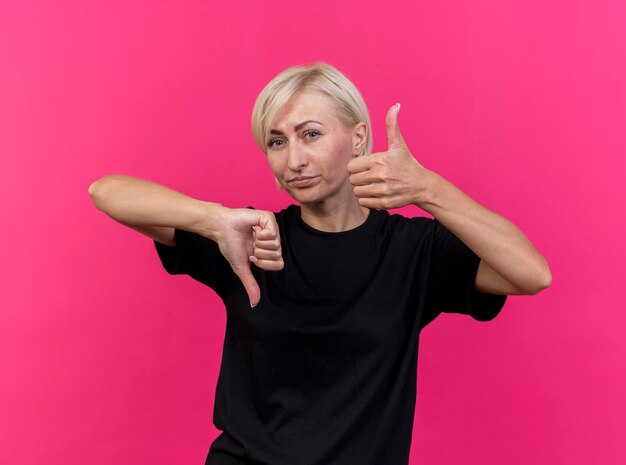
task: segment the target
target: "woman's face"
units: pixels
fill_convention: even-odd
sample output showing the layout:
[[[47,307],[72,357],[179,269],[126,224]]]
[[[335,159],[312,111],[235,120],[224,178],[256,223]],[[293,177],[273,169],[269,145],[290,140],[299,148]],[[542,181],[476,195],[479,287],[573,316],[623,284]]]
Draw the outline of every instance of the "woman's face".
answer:
[[[318,91],[305,90],[295,94],[276,116],[266,143],[266,152],[271,169],[275,176],[291,197],[302,204],[323,202],[329,200],[345,201],[354,196],[347,169],[347,163],[353,157],[363,152],[367,128],[363,122],[351,129],[347,128],[336,118],[332,100]]]

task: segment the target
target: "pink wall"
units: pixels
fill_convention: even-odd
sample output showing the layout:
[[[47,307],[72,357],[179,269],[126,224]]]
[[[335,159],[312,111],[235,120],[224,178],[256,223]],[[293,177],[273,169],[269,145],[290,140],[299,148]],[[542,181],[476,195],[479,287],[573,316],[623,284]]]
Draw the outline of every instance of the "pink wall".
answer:
[[[269,79],[287,66],[323,59],[343,70],[359,86],[371,110],[376,151],[385,148],[384,116],[389,104],[402,102],[400,121],[405,139],[420,162],[458,185],[474,198],[517,224],[549,260],[554,278],[552,287],[535,297],[510,297],[500,317],[485,325],[459,315],[443,315],[422,333],[412,464],[626,464],[625,273],[626,75],[626,8],[621,0],[538,1],[520,0],[365,2],[232,2],[187,1],[132,2],[6,1],[0,3],[0,132],[2,219],[0,318],[0,464],[201,464],[217,431],[212,424],[213,399],[223,340],[224,310],[213,292],[188,278],[167,276],[149,240],[109,219],[93,207],[86,188],[102,174],[117,172],[148,178],[196,197],[232,205],[278,210],[290,200],[276,191],[270,171],[252,139],[249,123],[254,98]],[[406,215],[424,214],[414,207]]]

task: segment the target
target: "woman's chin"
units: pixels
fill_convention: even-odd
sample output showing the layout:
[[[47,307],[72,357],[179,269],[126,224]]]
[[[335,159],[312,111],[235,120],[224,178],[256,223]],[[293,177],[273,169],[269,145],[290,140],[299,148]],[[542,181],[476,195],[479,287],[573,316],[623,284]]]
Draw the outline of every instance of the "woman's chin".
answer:
[[[318,203],[324,200],[323,196],[315,195],[311,195],[306,193],[298,192],[289,192],[290,197],[296,201],[301,204],[311,204]]]
[[[302,205],[307,204],[319,204],[334,198],[342,194],[335,190],[323,189],[317,185],[306,188],[290,188],[286,190],[290,197]]]

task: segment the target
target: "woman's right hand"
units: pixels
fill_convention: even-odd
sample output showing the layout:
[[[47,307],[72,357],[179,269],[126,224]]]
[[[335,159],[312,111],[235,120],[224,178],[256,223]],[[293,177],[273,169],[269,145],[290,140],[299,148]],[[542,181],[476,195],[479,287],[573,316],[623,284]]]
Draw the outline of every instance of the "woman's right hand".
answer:
[[[104,176],[90,185],[89,192],[96,207],[117,221],[140,232],[153,239],[166,245],[175,246],[175,227],[200,234],[216,242],[219,246],[221,252],[243,284],[250,299],[251,306],[258,304],[260,297],[259,287],[250,270],[250,263],[254,262],[259,268],[266,270],[281,270],[284,266],[281,252],[279,231],[274,214],[267,211],[248,209],[230,209],[218,204],[195,199],[156,183],[127,175],[114,174]]]
[[[249,298],[251,307],[256,306],[260,300],[260,289],[250,269],[251,262],[263,270],[276,271],[283,269],[284,265],[281,248],[279,231],[275,216],[272,212],[243,208],[231,209],[224,207],[214,239],[218,244],[221,252],[243,284]]]

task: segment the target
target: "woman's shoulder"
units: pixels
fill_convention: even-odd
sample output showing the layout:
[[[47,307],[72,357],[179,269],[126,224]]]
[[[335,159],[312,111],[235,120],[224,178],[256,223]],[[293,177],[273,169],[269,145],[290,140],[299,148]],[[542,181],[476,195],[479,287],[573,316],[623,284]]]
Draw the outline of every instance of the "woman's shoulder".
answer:
[[[300,206],[293,204],[291,204],[286,207],[277,211],[273,210],[274,214],[278,221],[288,218],[295,218],[299,213]]]
[[[287,207],[277,211],[273,209],[271,210],[265,210],[267,211],[271,211],[277,218],[293,214],[299,210],[299,206],[294,204],[292,204],[288,206]],[[262,209],[256,208],[255,206],[251,206],[249,205],[245,208],[256,210],[264,210]]]

